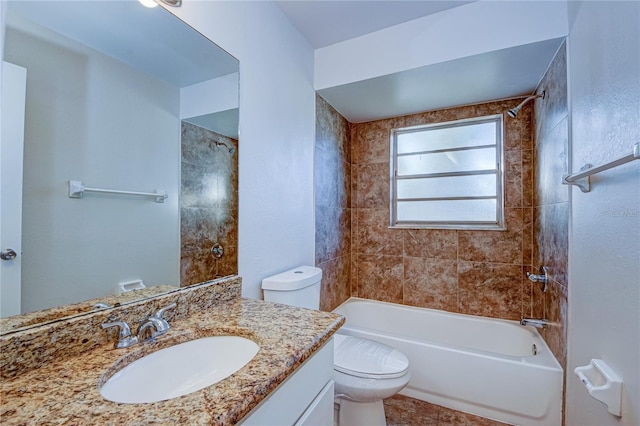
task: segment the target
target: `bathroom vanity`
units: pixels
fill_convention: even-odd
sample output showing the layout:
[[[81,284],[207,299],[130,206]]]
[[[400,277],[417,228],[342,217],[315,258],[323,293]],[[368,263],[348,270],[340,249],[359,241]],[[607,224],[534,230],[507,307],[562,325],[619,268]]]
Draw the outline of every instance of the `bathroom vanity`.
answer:
[[[103,312],[96,312],[0,336],[0,361],[2,380],[0,387],[0,423],[6,425],[55,423],[60,424],[130,424],[253,425],[318,424],[333,420],[333,335],[344,322],[344,318],[336,314],[291,307],[240,297],[241,278],[234,277],[185,289]],[[213,385],[186,395],[154,403],[128,404],[110,402],[100,395],[100,386],[122,368],[145,355],[176,344],[208,336],[240,336],[258,343],[259,350],[252,360],[234,374]],[[116,349],[117,332],[100,328],[103,322],[124,321],[135,324],[161,307],[175,302],[177,307],[165,315],[172,328],[153,342],[138,343],[128,348]],[[160,376],[169,372],[157,371]]]

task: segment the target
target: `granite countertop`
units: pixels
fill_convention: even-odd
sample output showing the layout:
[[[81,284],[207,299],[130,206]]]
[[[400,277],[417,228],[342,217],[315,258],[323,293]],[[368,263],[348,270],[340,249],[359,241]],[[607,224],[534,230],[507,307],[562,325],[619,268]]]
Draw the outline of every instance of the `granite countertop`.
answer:
[[[76,356],[57,359],[13,377],[3,379],[0,388],[0,424],[5,425],[94,424],[140,425],[145,424],[231,425],[237,423],[255,407],[289,375],[328,340],[344,321],[343,317],[330,313],[296,308],[250,299],[236,299],[216,305],[211,309],[194,313],[185,319],[177,319],[171,322],[171,330],[153,343],[140,344],[124,349],[116,349],[111,345],[102,345]],[[245,366],[233,375],[211,386],[184,396],[161,402],[142,404],[124,404],[107,401],[99,395],[98,383],[102,383],[119,369],[148,353],[181,342],[212,335],[239,335],[255,341],[260,347],[258,354]]]
[[[179,287],[167,285],[158,285],[130,291],[121,294],[105,296],[63,306],[50,308],[43,310],[5,318],[0,318],[0,334],[19,330],[19,329],[79,314],[83,314],[95,310],[93,307],[96,303],[106,303],[113,306],[116,306],[136,300],[150,297],[179,289]]]

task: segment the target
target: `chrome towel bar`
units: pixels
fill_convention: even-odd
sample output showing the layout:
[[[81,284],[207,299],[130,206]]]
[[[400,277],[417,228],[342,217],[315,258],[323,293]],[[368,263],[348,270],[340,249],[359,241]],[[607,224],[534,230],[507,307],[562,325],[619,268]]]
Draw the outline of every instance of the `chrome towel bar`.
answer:
[[[590,164],[586,164],[581,167],[580,172],[573,174],[565,174],[562,179],[562,183],[568,185],[576,185],[585,193],[590,191],[590,185],[589,176],[635,160],[640,159],[640,143],[634,143],[632,153],[623,157],[605,164],[595,167]]]
[[[167,194],[162,190],[156,190],[152,193],[128,191],[105,189],[85,187],[81,181],[69,180],[69,198],[82,198],[85,191],[86,192],[104,193],[140,196],[154,197],[156,203],[164,203],[164,200],[168,198]]]

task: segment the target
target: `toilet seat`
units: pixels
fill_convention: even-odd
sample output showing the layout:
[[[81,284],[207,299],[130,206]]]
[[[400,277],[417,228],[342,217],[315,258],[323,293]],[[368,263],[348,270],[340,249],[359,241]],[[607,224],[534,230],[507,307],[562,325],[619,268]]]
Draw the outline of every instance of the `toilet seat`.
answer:
[[[385,344],[367,339],[351,336],[336,334],[334,338],[334,369],[339,372],[355,377],[371,379],[391,379],[401,377],[407,373],[409,364],[407,357],[399,351]]]

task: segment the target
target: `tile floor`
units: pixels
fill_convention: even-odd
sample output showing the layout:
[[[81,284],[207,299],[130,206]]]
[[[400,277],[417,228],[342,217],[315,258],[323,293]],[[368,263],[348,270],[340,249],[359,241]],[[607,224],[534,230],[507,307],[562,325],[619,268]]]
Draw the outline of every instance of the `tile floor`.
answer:
[[[388,426],[505,426],[505,423],[500,422],[453,410],[404,396],[400,395],[384,400],[386,418]]]

